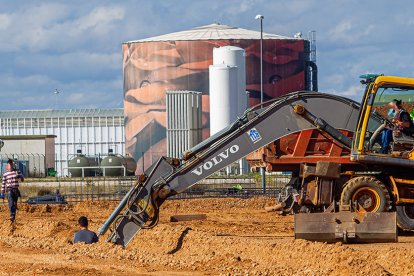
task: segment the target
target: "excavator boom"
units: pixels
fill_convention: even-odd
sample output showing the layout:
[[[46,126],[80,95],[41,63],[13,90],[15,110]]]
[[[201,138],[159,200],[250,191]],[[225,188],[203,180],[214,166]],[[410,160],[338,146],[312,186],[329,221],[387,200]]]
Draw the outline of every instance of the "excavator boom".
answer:
[[[103,235],[112,224],[112,231],[108,239],[115,243],[126,246],[141,228],[152,227],[158,222],[158,211],[160,206],[166,198],[173,196],[184,191],[203,179],[254,151],[282,137],[302,130],[319,128],[323,129],[338,142],[345,146],[349,145],[350,141],[343,137],[337,130],[354,130],[358,121],[359,105],[355,102],[349,99],[333,95],[311,92],[296,92],[278,98],[262,107],[258,106],[247,110],[243,116],[230,126],[185,153],[183,159],[179,160],[162,157],[141,176],[136,186],[130,190],[112,214],[99,230],[99,235]],[[308,113],[298,112],[298,107],[303,108]]]

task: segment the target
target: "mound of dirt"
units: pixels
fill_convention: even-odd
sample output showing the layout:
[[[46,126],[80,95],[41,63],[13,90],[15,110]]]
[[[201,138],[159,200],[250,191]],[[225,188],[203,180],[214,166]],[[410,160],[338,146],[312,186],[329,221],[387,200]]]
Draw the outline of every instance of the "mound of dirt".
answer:
[[[99,243],[88,245],[79,243],[71,245],[73,234],[78,230],[77,223],[78,216],[85,215],[90,219],[90,229],[96,231],[116,206],[116,202],[86,202],[75,205],[65,205],[39,206],[19,205],[16,224],[10,225],[7,220],[8,212],[4,206],[0,209],[0,275],[108,275],[167,274],[177,273],[184,275],[323,275],[407,275],[413,272],[414,244],[414,237],[402,237],[399,244],[381,244],[353,245],[317,243],[294,239],[292,216],[279,216],[275,213],[268,213],[262,209],[265,205],[274,203],[274,199],[260,197],[251,199],[214,199],[174,200],[168,201],[162,206],[160,224],[151,230],[142,230],[125,249],[105,241],[105,237],[101,237]],[[207,215],[207,220],[178,222],[174,223],[169,222],[169,216],[177,214],[193,214],[202,213]]]

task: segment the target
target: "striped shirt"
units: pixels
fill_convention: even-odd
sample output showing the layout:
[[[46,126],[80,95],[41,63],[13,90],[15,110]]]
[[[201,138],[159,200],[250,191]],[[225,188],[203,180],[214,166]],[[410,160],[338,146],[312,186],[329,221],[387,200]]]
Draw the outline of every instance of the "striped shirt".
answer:
[[[13,188],[18,188],[19,186],[19,179],[22,179],[23,177],[21,173],[20,172],[12,171],[8,171],[3,174],[1,190],[1,193],[5,193],[3,192],[8,191]]]

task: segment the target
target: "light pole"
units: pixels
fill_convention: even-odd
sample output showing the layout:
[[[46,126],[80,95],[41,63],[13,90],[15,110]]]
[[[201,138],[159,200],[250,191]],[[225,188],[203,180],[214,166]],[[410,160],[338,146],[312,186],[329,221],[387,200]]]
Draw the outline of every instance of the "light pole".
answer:
[[[260,20],[260,85],[261,99],[260,104],[261,102],[261,109],[263,106],[263,22],[264,16],[259,14],[255,17],[256,20]],[[262,167],[260,168],[262,181],[262,188],[264,195],[266,192],[266,174],[265,169]]]
[[[55,95],[55,109],[57,109],[58,95],[60,92],[59,93],[58,89],[55,89],[54,93]]]
[[[259,14],[255,17],[256,20],[260,20],[260,85],[261,99],[260,103],[262,108],[263,102],[263,22],[264,16]]]

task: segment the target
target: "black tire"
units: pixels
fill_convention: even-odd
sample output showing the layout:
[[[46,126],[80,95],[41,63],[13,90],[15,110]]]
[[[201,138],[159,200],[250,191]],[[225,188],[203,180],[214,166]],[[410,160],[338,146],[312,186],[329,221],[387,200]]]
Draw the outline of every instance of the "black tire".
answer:
[[[362,212],[384,212],[389,211],[391,202],[389,193],[387,189],[384,184],[377,179],[373,177],[365,176],[357,177],[351,179],[346,183],[341,195],[340,204],[343,205],[348,205],[352,202],[356,201],[362,206],[364,210],[359,210]]]
[[[397,206],[396,208],[397,222],[398,227],[405,231],[409,231],[414,230],[414,205],[405,205],[403,206]]]

